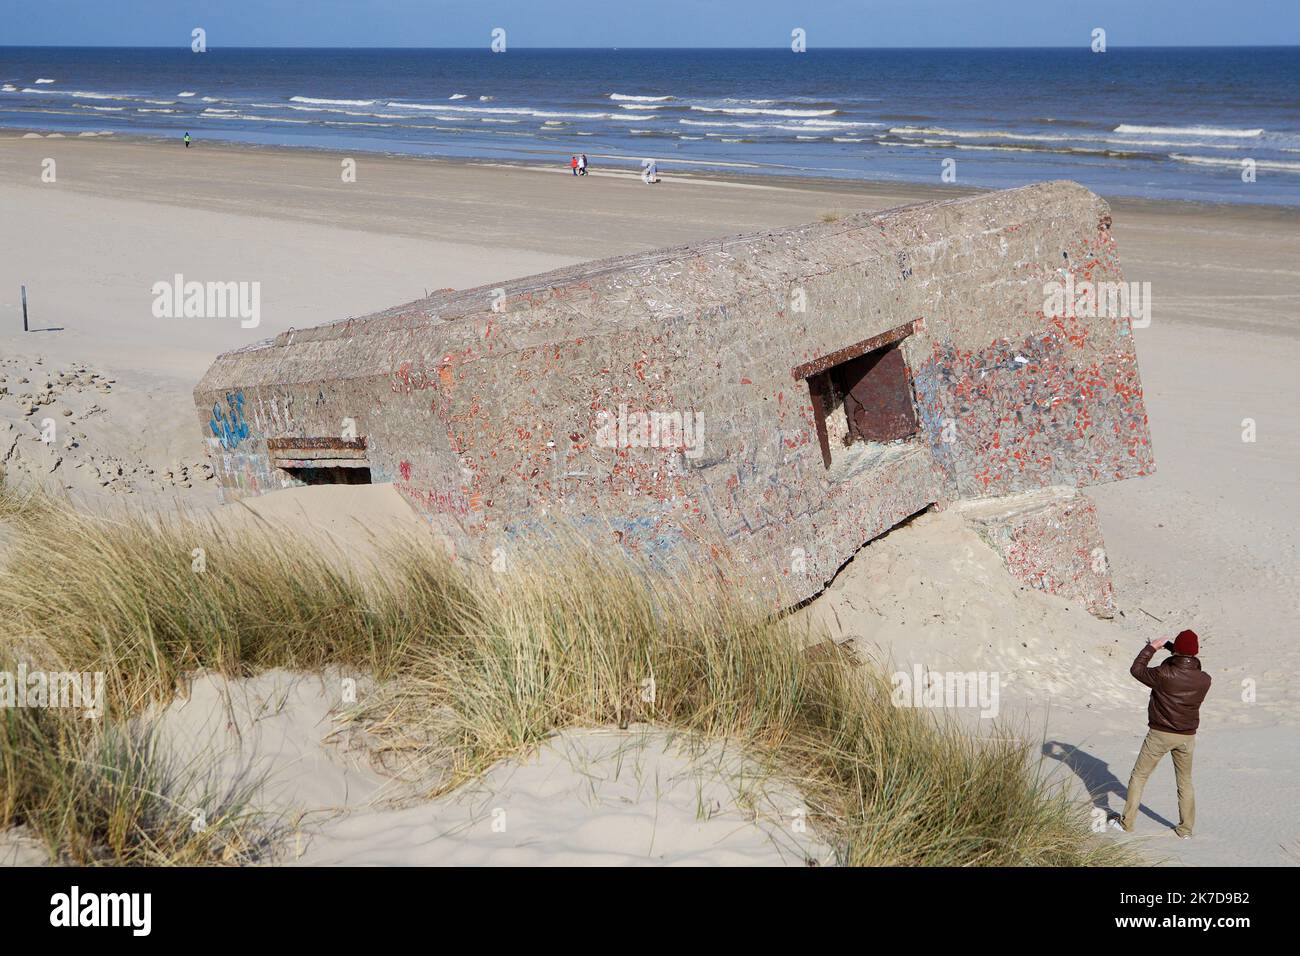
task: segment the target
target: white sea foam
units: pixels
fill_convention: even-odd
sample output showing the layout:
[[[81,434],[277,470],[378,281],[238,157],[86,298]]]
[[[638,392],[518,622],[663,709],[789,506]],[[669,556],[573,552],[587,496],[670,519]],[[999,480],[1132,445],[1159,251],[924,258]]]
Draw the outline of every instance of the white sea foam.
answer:
[[[375,104],[376,100],[348,100],[315,98],[300,96],[294,96],[290,98],[290,102],[328,106],[369,106]]]
[[[839,111],[835,109],[821,109],[817,110],[799,109],[769,109],[746,107],[718,107],[690,106],[692,110],[709,113],[721,113],[735,115],[764,115],[786,117],[808,117],[836,115]]]
[[[35,84],[52,84],[56,82],[54,79],[48,78],[39,78],[35,80]]]
[[[1265,130],[1261,128],[1246,129],[1203,126],[1180,127],[1121,124],[1114,129],[1114,133],[1141,134],[1151,134],[1175,136],[1201,136],[1235,138],[1253,138],[1261,136]]]
[[[455,93],[448,98],[451,100],[458,100],[467,98],[467,94]]]
[[[196,93],[192,91],[183,91],[176,94],[177,97],[186,98],[192,97],[196,95]]]
[[[42,90],[26,87],[20,91],[26,94],[36,94],[68,97],[82,99],[109,100],[128,100],[132,97],[90,91]]]
[[[663,105],[628,103],[623,103],[619,105],[623,109],[637,111],[652,111],[664,109]]]
[[[1174,146],[1202,146],[1209,149],[1241,149],[1246,147],[1238,144],[1220,144],[1196,142],[1155,140],[1142,138],[1119,138],[1115,136],[1102,136],[1087,134],[1067,134],[1021,133],[997,130],[976,131],[966,130],[955,130],[939,127],[921,127],[901,126],[888,129],[891,134],[908,137],[940,136],[945,138],[1007,140],[1026,142],[1061,143],[1088,142],[1133,147]],[[947,140],[922,139],[923,142],[935,145],[945,145]]]
[[[848,129],[866,127],[883,127],[882,123],[867,121],[850,121],[815,119],[804,120],[800,125],[806,128],[815,129]]]
[[[1202,165],[1223,166],[1241,168],[1242,160],[1219,157],[1206,157],[1173,153],[1170,158],[1183,163]],[[1255,167],[1260,169],[1300,173],[1300,162],[1273,160],[1255,160]]]
[[[694,126],[717,128],[734,128],[757,129],[771,128],[771,124],[767,123],[734,121],[730,122],[724,121],[715,121],[693,120],[684,118],[678,120],[678,124]]]
[[[198,114],[198,118],[225,120],[235,120],[250,121],[262,123],[273,123],[303,125],[310,125],[311,120],[301,120],[258,116],[236,113],[221,112],[215,113],[206,111]]]
[[[389,107],[423,111],[442,112],[451,111],[479,115],[497,115],[524,116],[538,118],[583,119],[611,119],[613,114],[603,113],[548,111],[526,108],[498,107],[480,107],[440,104],[405,103],[392,101],[385,104]]]
[[[669,95],[659,96],[653,96],[637,95],[617,93],[612,93],[608,95],[611,100],[618,101],[643,102],[646,103],[671,101],[673,97]]]

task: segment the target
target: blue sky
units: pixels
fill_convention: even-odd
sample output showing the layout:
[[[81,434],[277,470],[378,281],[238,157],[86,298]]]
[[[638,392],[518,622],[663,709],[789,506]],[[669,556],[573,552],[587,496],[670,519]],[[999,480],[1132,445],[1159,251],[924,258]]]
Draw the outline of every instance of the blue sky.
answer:
[[[189,46],[190,30],[199,25],[207,31],[209,46],[486,46],[493,27],[505,27],[511,47],[595,46],[766,47],[786,46],[793,27],[805,28],[809,46],[1086,46],[1093,27],[1105,27],[1109,46],[1300,44],[1300,0],[993,0],[639,0],[560,2],[556,0],[38,0],[0,0],[0,45]]]

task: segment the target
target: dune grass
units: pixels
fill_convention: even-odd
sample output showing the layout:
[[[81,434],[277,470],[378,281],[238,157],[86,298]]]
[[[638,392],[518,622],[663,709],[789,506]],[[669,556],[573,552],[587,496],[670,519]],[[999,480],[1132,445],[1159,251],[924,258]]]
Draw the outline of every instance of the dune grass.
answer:
[[[795,782],[807,799],[811,821],[844,863],[872,865],[1087,865],[1131,862],[1127,853],[1088,831],[1087,809],[1045,780],[1028,747],[1006,736],[979,742],[931,712],[894,707],[885,676],[834,655],[814,659],[803,649],[808,637],[793,619],[772,614],[772,602],[717,583],[677,580],[577,547],[514,561],[517,570],[498,575],[453,564],[424,543],[408,542],[392,549],[381,566],[354,570],[277,531],[222,529],[191,519],[89,517],[45,498],[22,499],[0,493],[0,519],[12,533],[0,574],[0,607],[12,632],[71,670],[109,673],[108,721],[126,722],[152,701],[169,697],[184,674],[200,667],[242,676],[277,666],[308,671],[339,664],[375,675],[378,685],[358,717],[401,758],[441,768],[440,793],[566,728],[646,724],[739,742],[767,771]],[[0,745],[0,826],[26,821],[53,848],[101,846],[117,863],[139,862],[131,847],[103,838],[113,814],[146,817],[154,810],[80,786],[74,778],[90,738],[60,751],[58,736],[29,723],[8,724]],[[48,750],[50,770],[30,785],[13,785],[14,761]],[[182,847],[176,859],[217,859],[231,852],[215,837],[211,846]],[[75,804],[73,822],[59,830],[47,808]]]

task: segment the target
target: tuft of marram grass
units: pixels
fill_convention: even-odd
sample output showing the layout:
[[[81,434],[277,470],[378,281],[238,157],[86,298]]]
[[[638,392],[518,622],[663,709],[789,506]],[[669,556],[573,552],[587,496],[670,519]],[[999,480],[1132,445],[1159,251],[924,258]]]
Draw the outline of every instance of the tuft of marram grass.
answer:
[[[110,672],[110,713],[121,720],[172,694],[183,674],[201,667],[241,676],[277,666],[310,671],[334,664],[363,669],[381,679],[362,717],[393,750],[443,770],[441,792],[569,727],[648,724],[737,742],[766,769],[799,785],[817,827],[844,863],[872,865],[1082,865],[1132,862],[1126,852],[1092,835],[1085,808],[1042,776],[1026,745],[1004,735],[982,742],[928,712],[892,706],[885,676],[835,656],[814,660],[803,649],[809,638],[792,619],[774,614],[772,600],[729,583],[672,577],[577,544],[515,560],[516,571],[498,574],[454,564],[423,542],[397,544],[377,567],[348,568],[279,530],[248,526],[238,531],[194,519],[151,516],[91,517],[45,499],[20,500],[0,494],[0,516],[16,535],[0,573],[0,604],[14,630],[48,649],[68,669]],[[6,765],[17,744],[9,734],[0,745]],[[195,548],[202,549],[204,570],[194,570]]]
[[[78,708],[0,708],[0,831],[19,825],[42,842],[51,861],[76,865],[144,865],[237,864],[259,860],[269,852],[274,825],[250,806],[260,781],[243,780],[231,785],[220,784],[201,763],[180,763],[160,744],[155,726],[142,719],[89,718]],[[0,651],[0,670],[13,670],[17,662]]]

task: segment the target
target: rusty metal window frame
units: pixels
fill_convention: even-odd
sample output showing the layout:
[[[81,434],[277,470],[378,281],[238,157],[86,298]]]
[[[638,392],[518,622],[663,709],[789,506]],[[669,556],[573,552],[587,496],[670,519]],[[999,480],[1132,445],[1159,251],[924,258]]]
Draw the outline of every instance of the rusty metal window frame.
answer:
[[[267,440],[268,453],[273,466],[282,469],[322,468],[369,468],[366,438],[348,439],[328,437],[307,438],[272,438]]]
[[[816,428],[825,467],[829,469],[833,463],[827,426],[827,411],[830,401],[830,369],[866,354],[900,342],[914,333],[917,328],[917,322],[913,321],[797,366],[791,370],[794,380],[807,380]]]

